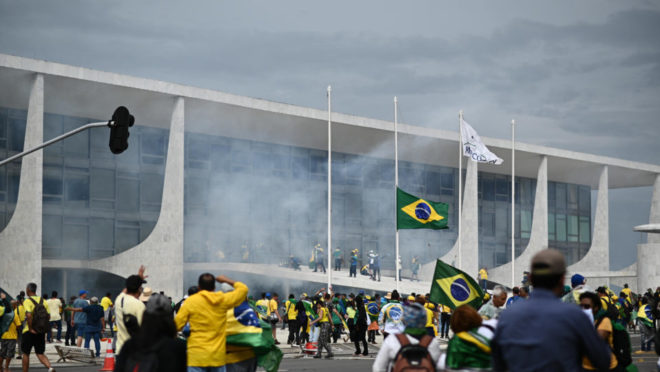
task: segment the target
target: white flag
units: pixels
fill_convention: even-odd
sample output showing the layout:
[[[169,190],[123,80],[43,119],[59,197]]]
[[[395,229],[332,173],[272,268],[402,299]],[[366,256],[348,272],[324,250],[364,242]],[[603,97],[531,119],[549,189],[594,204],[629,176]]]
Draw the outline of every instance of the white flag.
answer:
[[[461,131],[463,144],[462,145],[464,155],[470,158],[474,161],[484,163],[499,165],[503,163],[502,159],[498,157],[490,151],[488,149],[482,141],[477,133],[468,123],[461,119]]]

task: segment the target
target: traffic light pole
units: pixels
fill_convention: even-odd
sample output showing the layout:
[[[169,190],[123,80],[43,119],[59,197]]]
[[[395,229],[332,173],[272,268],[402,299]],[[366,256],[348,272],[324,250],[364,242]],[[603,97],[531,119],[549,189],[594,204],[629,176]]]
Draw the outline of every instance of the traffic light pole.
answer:
[[[107,122],[96,122],[87,124],[71,131],[63,134],[48,141],[40,145],[28,150],[22,152],[15,155],[4,160],[0,161],[0,167],[12,161],[23,157],[31,153],[67,138],[76,134],[83,131],[93,128],[106,126],[110,127],[114,126],[114,121]]]

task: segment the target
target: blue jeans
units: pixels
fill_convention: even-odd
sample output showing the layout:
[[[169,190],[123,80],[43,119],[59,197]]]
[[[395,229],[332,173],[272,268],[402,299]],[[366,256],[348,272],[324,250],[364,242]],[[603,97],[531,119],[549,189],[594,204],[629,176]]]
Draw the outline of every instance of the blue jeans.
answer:
[[[47,335],[47,338],[48,342],[51,342],[52,336],[52,328],[56,326],[57,331],[56,340],[61,341],[62,326],[62,322],[63,321],[60,320],[56,321],[51,321],[50,324],[50,328],[46,335]]]
[[[187,372],[226,372],[226,368],[225,366],[217,367],[200,367],[188,366],[187,368]]]
[[[100,330],[96,329],[88,329],[85,331],[84,338],[85,336],[84,348],[85,348],[89,349],[90,343],[90,339],[94,339],[95,346],[96,350],[96,357],[100,357],[101,346],[100,343]]]

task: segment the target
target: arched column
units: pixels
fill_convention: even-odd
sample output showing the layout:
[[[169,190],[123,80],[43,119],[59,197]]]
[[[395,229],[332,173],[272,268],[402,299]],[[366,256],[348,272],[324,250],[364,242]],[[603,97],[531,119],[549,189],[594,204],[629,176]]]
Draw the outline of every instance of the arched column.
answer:
[[[42,262],[42,203],[43,151],[39,150],[22,158],[18,195],[16,207],[12,217],[6,227],[0,234],[0,248],[10,249],[11,253],[0,259],[0,270],[3,274],[2,287],[12,295],[16,295],[20,290],[24,290],[28,282],[33,282],[37,284],[39,293],[41,290]],[[43,141],[44,95],[44,76],[38,73],[33,80],[29,98],[24,145],[24,150],[40,145]]]
[[[173,298],[181,298],[183,294],[183,228],[184,206],[184,132],[185,128],[184,111],[184,100],[181,96],[175,99],[171,120],[170,130],[161,207],[159,218],[151,234],[140,244],[117,255],[97,260],[88,261],[91,268],[108,272],[125,277],[136,273],[141,263],[147,267],[148,285],[156,291],[164,291]]]

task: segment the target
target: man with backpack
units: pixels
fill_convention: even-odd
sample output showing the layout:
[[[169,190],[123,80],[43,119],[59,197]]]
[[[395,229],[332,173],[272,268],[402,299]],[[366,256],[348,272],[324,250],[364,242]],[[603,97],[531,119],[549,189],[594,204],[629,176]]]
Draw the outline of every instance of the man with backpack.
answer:
[[[438,370],[438,363],[441,353],[440,344],[437,339],[428,335],[425,328],[427,317],[426,309],[421,305],[416,302],[405,308],[403,319],[403,324],[406,326],[402,333],[397,334],[387,338],[383,343],[380,349],[372,367],[372,372],[384,372],[389,371],[396,372],[409,370],[414,366],[416,370],[432,372]]]
[[[630,341],[628,334],[623,326],[610,319],[602,309],[600,298],[594,292],[584,292],[579,298],[581,307],[585,310],[590,310],[594,317],[594,324],[599,335],[606,341],[612,352],[610,359],[610,370],[623,370],[632,363]],[[595,370],[589,358],[583,357],[583,368],[587,370]]]
[[[50,315],[43,299],[36,295],[37,285],[34,283],[29,283],[26,288],[27,296],[23,304],[26,312],[26,320],[25,325],[22,331],[21,350],[23,355],[22,358],[22,367],[24,372],[27,372],[29,368],[29,356],[33,347],[38,359],[50,372],[56,371],[52,368],[48,359],[45,355],[45,333],[50,330]]]

